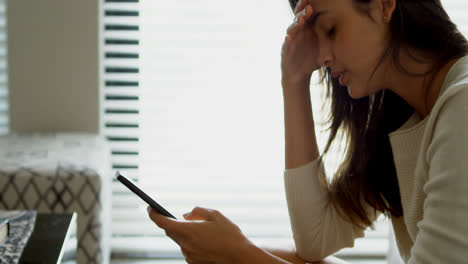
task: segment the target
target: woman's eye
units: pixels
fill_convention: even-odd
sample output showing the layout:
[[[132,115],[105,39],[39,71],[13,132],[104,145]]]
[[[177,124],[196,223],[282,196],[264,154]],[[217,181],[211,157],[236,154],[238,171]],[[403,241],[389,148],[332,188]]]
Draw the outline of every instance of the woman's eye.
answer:
[[[328,37],[333,37],[335,33],[335,27],[332,27],[327,33]]]

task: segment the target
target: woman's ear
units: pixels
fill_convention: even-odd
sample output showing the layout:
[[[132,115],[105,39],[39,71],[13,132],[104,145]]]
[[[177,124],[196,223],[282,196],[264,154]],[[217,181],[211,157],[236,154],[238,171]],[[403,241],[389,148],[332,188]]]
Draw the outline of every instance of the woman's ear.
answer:
[[[391,22],[391,18],[396,7],[396,1],[398,0],[380,0],[381,4],[381,9],[383,17],[383,20],[387,23]]]

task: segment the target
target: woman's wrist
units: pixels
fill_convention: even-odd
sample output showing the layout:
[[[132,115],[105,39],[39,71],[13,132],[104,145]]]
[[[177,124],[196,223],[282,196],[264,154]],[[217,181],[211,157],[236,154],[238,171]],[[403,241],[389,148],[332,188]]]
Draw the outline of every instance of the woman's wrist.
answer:
[[[277,264],[284,264],[291,263],[277,256],[276,256],[267,250],[261,248],[257,246],[249,241],[249,243],[243,245],[241,249],[238,249],[235,255],[236,256],[231,263],[240,264],[260,263]]]
[[[233,256],[231,263],[234,264],[252,263],[251,260],[255,259],[255,255],[258,254],[258,247],[249,240],[247,238],[245,241],[232,248],[233,250],[231,255]]]
[[[258,258],[259,250],[262,250],[250,241],[246,239],[245,243],[240,244],[238,248],[234,250],[233,254],[234,258],[233,259],[232,264],[238,264],[257,263],[256,261]]]
[[[301,90],[308,90],[310,87],[310,78],[311,77],[300,80],[291,80],[285,79],[283,78],[281,82],[283,90],[283,94],[285,92]]]

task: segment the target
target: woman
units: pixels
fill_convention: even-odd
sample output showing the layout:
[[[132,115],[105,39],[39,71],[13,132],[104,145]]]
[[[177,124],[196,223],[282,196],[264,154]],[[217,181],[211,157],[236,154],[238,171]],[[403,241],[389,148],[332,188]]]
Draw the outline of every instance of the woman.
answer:
[[[282,79],[285,113],[286,163],[285,182],[289,211],[296,248],[292,250],[261,249],[249,242],[236,226],[217,211],[197,207],[184,217],[188,220],[204,220],[180,222],[150,212],[151,219],[179,244],[189,263],[303,263],[321,260],[344,247],[351,247],[355,238],[363,236],[363,231],[382,213],[391,218],[400,254],[406,263],[463,263],[468,259],[468,164],[468,103],[468,43],[445,13],[439,0],[301,0],[289,0],[296,14],[296,20],[288,29],[282,52]],[[329,146],[339,131],[344,131],[347,141],[346,156],[332,182],[326,185],[322,161],[316,141],[309,91],[311,74],[320,67],[328,88],[328,95],[331,100],[331,120]],[[325,262],[340,262],[333,258],[326,258]]]

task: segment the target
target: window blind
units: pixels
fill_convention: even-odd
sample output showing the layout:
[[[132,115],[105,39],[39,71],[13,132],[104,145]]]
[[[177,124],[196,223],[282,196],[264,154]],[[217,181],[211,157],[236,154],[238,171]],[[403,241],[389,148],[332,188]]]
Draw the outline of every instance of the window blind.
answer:
[[[139,166],[139,151],[140,142],[139,138],[140,124],[139,120],[140,110],[140,21],[140,4],[138,0],[102,0],[100,9],[101,15],[102,49],[101,53],[102,71],[101,93],[102,97],[102,132],[108,139],[111,150],[112,169],[116,170],[138,182],[140,173]],[[133,216],[138,209],[135,197],[122,185],[114,179],[112,187],[113,194],[112,227],[113,238],[111,242],[113,255],[128,251],[125,240],[139,235],[134,231],[135,223]]]
[[[141,36],[140,161],[140,181],[147,191],[176,215],[189,211],[196,205],[218,209],[239,225],[245,234],[258,245],[292,245],[292,240],[283,186],[284,148],[282,94],[280,84],[279,55],[285,31],[292,19],[287,2],[255,1],[225,1],[221,4],[211,0],[199,1],[182,1],[167,3],[163,1],[141,2]],[[135,240],[126,239],[130,251],[137,255],[160,257],[181,257],[177,246],[149,221],[144,210],[140,209],[132,218],[135,223]],[[378,238],[380,243],[368,240],[356,243],[363,249],[341,253],[347,256],[367,255],[382,258],[386,250],[386,228],[382,233],[369,235]],[[319,89],[312,96],[316,116],[320,114]],[[268,12],[262,12],[264,6],[269,6]],[[136,243],[141,238],[146,243]],[[321,133],[322,143],[326,135]]]
[[[280,50],[286,28],[293,19],[287,1],[243,0],[214,1],[210,0],[190,1],[186,0],[172,1],[103,0],[104,55],[103,109],[104,131],[111,144],[114,168],[136,180],[151,195],[177,217],[190,210],[196,205],[218,209],[240,226],[246,235],[258,244],[282,245],[292,243],[283,184],[284,154],[282,94],[280,84]],[[166,258],[181,258],[178,247],[148,220],[144,204],[115,181],[113,187],[113,226],[112,251],[114,257],[124,256]],[[339,256],[357,263],[384,261],[388,246],[388,221],[379,218],[375,230],[366,230],[366,237],[356,241],[355,248],[339,251]],[[446,0],[444,6],[466,36],[468,21],[463,15],[468,11],[468,2],[461,0]],[[315,118],[322,116],[319,87],[312,87],[312,98]],[[333,152],[326,163],[331,172],[339,159],[338,152]],[[324,144],[328,135],[318,127],[320,149]]]
[[[8,99],[8,83],[7,60],[7,38],[6,13],[6,9],[7,11],[5,0],[0,0],[0,135],[8,134],[9,130],[9,126]]]

